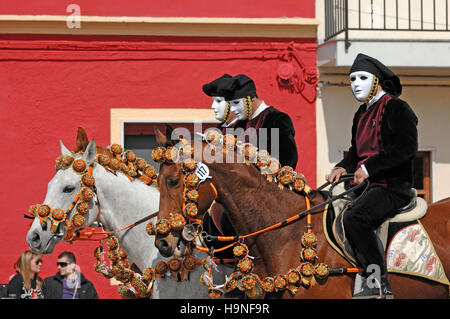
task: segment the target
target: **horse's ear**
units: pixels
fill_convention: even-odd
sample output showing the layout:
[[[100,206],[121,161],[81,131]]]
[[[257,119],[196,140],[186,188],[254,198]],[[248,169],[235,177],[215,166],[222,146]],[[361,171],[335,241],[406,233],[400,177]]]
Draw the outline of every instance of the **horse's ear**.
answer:
[[[61,153],[64,156],[73,156],[72,151],[71,153],[63,143],[61,139],[60,141]]]
[[[96,158],[96,143],[94,139],[92,139],[89,143],[82,157],[83,161],[84,159],[86,163],[89,164],[94,162]]]
[[[169,142],[172,138],[171,139],[172,135],[174,129],[168,124],[166,124],[166,138]]]
[[[159,129],[155,127],[154,130],[155,130],[156,140],[159,145],[166,145],[168,139],[167,138]]]
[[[73,151],[76,153],[82,151],[83,153],[86,149],[89,143],[89,141],[86,132],[83,127],[78,127],[78,132],[76,142],[76,146],[77,148]]]

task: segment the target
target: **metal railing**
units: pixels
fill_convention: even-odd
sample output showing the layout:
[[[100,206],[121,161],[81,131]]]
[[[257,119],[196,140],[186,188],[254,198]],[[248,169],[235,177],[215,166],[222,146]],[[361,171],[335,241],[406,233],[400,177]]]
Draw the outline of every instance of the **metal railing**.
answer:
[[[325,0],[325,42],[342,33],[345,33],[346,49],[349,45],[348,34],[348,30],[380,31],[449,31],[449,0]]]

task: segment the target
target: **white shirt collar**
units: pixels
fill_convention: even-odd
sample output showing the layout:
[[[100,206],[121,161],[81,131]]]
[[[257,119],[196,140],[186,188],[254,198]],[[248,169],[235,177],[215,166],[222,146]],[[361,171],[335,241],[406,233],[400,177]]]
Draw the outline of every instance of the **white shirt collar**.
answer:
[[[252,119],[256,118],[256,117],[266,109],[270,106],[266,105],[264,101],[262,101],[262,102],[255,112],[253,114],[251,118]]]
[[[387,93],[386,91],[382,90],[374,96],[368,103],[367,101],[366,110],[367,110],[376,102],[385,94]]]

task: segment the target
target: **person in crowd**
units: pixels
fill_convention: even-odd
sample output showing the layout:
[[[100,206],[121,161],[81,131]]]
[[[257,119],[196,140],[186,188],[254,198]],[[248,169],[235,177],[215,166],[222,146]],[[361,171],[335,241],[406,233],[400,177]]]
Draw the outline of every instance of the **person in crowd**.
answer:
[[[44,297],[47,299],[97,299],[98,297],[97,293],[93,284],[80,272],[79,268],[76,264],[76,260],[75,255],[71,252],[65,251],[58,256],[57,263],[58,271],[56,275],[49,277],[44,280]]]
[[[40,254],[35,253],[29,250],[23,252],[16,262],[14,263],[14,267],[16,274],[12,276],[7,286],[7,293],[9,298],[20,299],[39,299],[43,298],[43,281],[39,274],[43,262]]]
[[[295,138],[295,130],[291,119],[289,115],[280,111],[274,107],[268,105],[258,97],[254,81],[248,75],[240,74],[224,80],[225,83],[220,87],[219,95],[224,96],[226,101],[230,104],[230,110],[238,117],[234,128],[242,128],[244,132],[251,128],[255,129],[258,148],[266,150],[272,155],[276,156],[278,153],[281,166],[290,166],[295,170],[298,159],[298,153]],[[273,139],[273,132],[277,138]],[[249,135],[249,141],[253,137]]]
[[[398,209],[409,203],[413,178],[413,163],[418,147],[417,118],[409,104],[398,98],[402,91],[402,86],[398,77],[387,67],[375,58],[359,53],[349,71],[351,89],[356,99],[363,103],[354,114],[350,149],[344,159],[336,165],[326,178],[329,183],[336,182],[343,174],[354,173],[353,184],[360,184],[368,178],[370,186],[345,213],[343,220],[346,236],[364,270],[359,276],[360,286],[355,285],[353,298],[378,298],[382,294],[386,298],[394,298],[387,277],[385,254],[381,244],[374,232],[384,220],[395,215]],[[369,266],[373,267],[377,265],[381,275],[377,284],[367,284],[369,276],[373,273],[368,270]]]

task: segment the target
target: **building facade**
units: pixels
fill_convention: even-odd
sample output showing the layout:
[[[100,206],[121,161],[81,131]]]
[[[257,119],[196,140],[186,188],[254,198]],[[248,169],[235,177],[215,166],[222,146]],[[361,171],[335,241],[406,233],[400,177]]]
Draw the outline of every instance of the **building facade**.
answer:
[[[324,177],[336,163],[342,159],[344,152],[350,147],[351,128],[353,115],[360,103],[354,99],[350,87],[348,72],[357,54],[362,53],[375,57],[394,71],[399,77],[403,86],[403,92],[400,98],[408,102],[418,117],[419,152],[415,162],[415,187],[420,195],[430,203],[449,197],[448,177],[450,176],[450,150],[448,146],[448,138],[450,134],[450,61],[448,53],[450,48],[450,32],[448,18],[450,14],[449,1],[445,0],[428,1],[414,0],[397,0],[393,1],[373,0],[344,1],[326,0],[316,2],[316,16],[321,21],[318,31],[318,51],[319,89],[317,104],[317,183],[324,181]]]
[[[224,74],[247,74],[255,81],[259,97],[267,103],[290,115],[294,123],[299,159],[297,170],[303,173],[312,187],[316,186],[316,145],[317,25],[314,1],[281,0],[275,8],[272,1],[227,1],[215,3],[201,0],[190,2],[175,0],[169,2],[136,0],[131,2],[93,0],[63,1],[42,0],[34,1],[17,0],[0,2],[0,101],[3,150],[9,155],[2,157],[1,174],[4,181],[0,187],[0,212],[2,220],[0,227],[0,282],[6,283],[13,272],[13,264],[22,252],[28,248],[25,239],[30,222],[21,218],[30,205],[44,202],[47,184],[55,174],[54,161],[60,154],[59,139],[70,149],[74,149],[77,128],[81,127],[103,147],[117,142],[147,157],[154,142],[154,127],[166,123],[189,126],[200,119],[205,125],[216,125],[210,99],[201,90],[202,85]],[[93,270],[95,243],[76,242],[72,245],[58,243],[53,254],[45,257],[41,275],[45,277],[56,273],[56,257],[61,251],[68,250],[75,252],[82,272],[95,284],[101,298],[118,298],[116,286]]]

